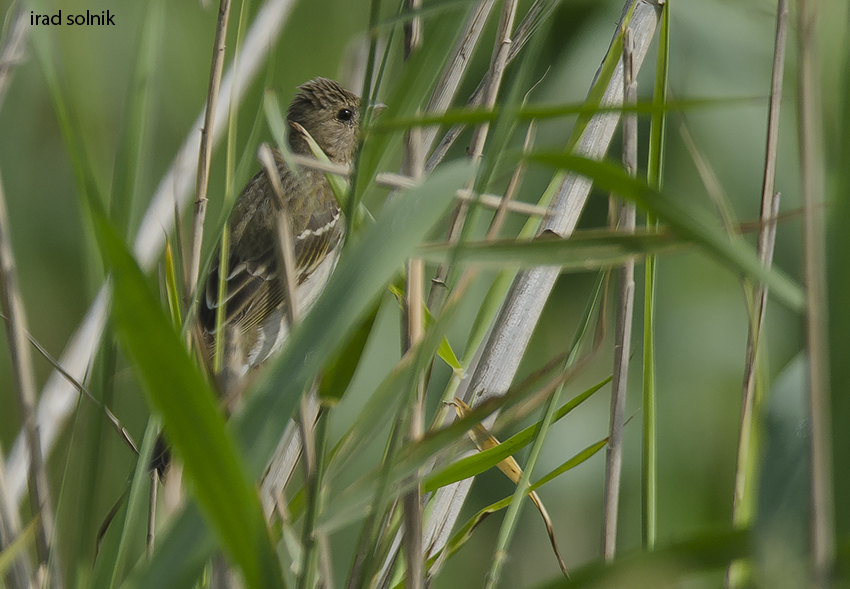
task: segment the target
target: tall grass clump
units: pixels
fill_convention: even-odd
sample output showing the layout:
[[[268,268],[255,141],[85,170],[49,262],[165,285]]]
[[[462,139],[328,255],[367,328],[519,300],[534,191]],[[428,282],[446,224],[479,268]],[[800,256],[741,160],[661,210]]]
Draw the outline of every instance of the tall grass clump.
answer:
[[[100,0],[0,4],[0,298],[7,337],[0,378],[0,588],[347,587],[841,587],[848,584],[847,375],[848,208],[850,137],[847,8],[840,2],[560,2],[556,0],[420,0],[222,1],[216,6],[154,1],[118,7]],[[361,140],[353,166],[334,165],[315,145],[314,158],[283,152],[289,164],[323,170],[346,216],[346,237],[338,267],[312,309],[295,323],[282,350],[260,368],[237,412],[226,417],[193,337],[199,280],[214,255],[228,251],[228,213],[243,186],[288,134],[284,108],[298,84],[318,76],[332,77],[364,98]],[[47,25],[61,9],[62,15],[111,11],[116,25]],[[164,435],[173,458],[163,479],[151,466]]]

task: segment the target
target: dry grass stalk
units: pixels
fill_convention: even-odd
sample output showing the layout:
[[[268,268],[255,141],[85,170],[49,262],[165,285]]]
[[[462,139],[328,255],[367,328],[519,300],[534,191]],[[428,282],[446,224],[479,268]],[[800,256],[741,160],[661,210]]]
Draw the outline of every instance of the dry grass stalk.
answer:
[[[614,347],[614,366],[613,370],[609,440],[607,445],[603,521],[603,555],[607,561],[613,560],[616,550],[618,510],[622,467],[623,437],[634,302],[634,259],[631,259],[618,269],[618,295]],[[628,173],[634,177],[637,169],[637,116],[633,113],[623,117],[623,164]],[[630,28],[626,28],[623,39],[624,89],[624,104],[634,104],[637,100],[637,84],[634,76],[633,41]],[[620,231],[634,233],[636,212],[634,204],[614,202],[614,207],[619,213],[615,215]]]
[[[538,27],[541,21],[553,8],[554,4],[550,3],[548,10],[544,10],[545,0],[536,0],[528,10],[525,16],[515,31],[507,55],[507,64],[510,64]],[[446,133],[441,141],[429,158],[426,167],[426,171],[430,172],[442,161],[449,150],[464,129],[466,125],[455,125]],[[489,71],[481,81],[476,89],[467,101],[467,106],[476,106],[481,104],[483,93],[489,82]],[[437,129],[431,127],[431,131],[435,136]]]
[[[500,199],[496,213],[493,218],[486,234],[486,239],[491,240],[496,239],[501,228],[507,216],[507,212],[511,209],[511,205],[516,204],[515,197],[519,190],[520,185],[526,169],[526,162],[523,158],[515,169],[507,186],[504,197]],[[523,146],[523,153],[526,154],[530,152],[534,142],[535,128],[535,122],[531,121],[528,126]],[[480,195],[479,200],[480,204],[484,204],[483,199],[484,195]]]
[[[484,92],[483,105],[486,109],[491,109],[495,106],[508,60],[508,53],[512,43],[511,39],[517,6],[517,0],[503,0],[503,6]],[[432,312],[436,312],[445,294],[446,280],[451,269],[445,264],[441,264],[438,268],[429,294],[428,305]],[[485,121],[476,127],[468,151],[469,158],[476,161],[481,159],[489,130],[489,122]],[[459,240],[466,219],[469,203],[462,201],[456,207],[447,236],[447,242],[454,243]]]
[[[63,587],[58,557],[52,550],[54,535],[54,517],[46,470],[42,452],[36,417],[36,395],[35,378],[26,335],[26,318],[18,283],[17,272],[9,230],[10,226],[3,187],[0,179],[0,274],[2,307],[8,319],[7,337],[22,428],[30,445],[29,492],[32,515],[40,517],[36,533],[36,547],[40,566],[46,566],[49,587],[56,589]]]
[[[474,7],[467,22],[466,26],[445,67],[425,110],[428,114],[438,114],[446,111],[454,99],[458,88],[476,47],[495,0],[483,0]],[[439,127],[429,127],[422,132],[422,144],[426,153],[431,149]],[[432,171],[434,167],[429,165],[427,171]]]
[[[767,267],[771,266],[775,241],[780,196],[775,191],[775,179],[779,131],[779,123],[787,33],[788,9],[788,0],[778,0],[777,17],[768,119],[765,162],[761,200],[760,217],[761,225],[759,229],[757,250],[762,263]],[[732,508],[733,525],[743,525],[750,517],[746,510],[747,495],[753,488],[751,463],[755,458],[752,443],[758,361],[758,354],[766,310],[768,290],[763,284],[755,284],[752,294],[753,306],[748,334],[743,384],[741,422],[740,426],[735,484]],[[727,568],[726,587],[739,586],[734,563]]]
[[[284,205],[285,200],[277,166],[270,147],[265,143],[260,146],[258,153],[258,157],[266,173],[276,198],[278,218],[277,223],[276,255],[279,264],[283,271],[280,276],[282,291],[286,293],[288,302],[285,308],[290,329],[294,326],[297,319],[297,311],[295,307],[296,295],[296,279],[295,272],[296,264],[290,220]]]
[[[25,58],[25,44],[29,26],[29,16],[26,12],[27,5],[19,1],[15,7],[15,12],[9,20],[11,24],[6,34],[0,41],[0,109],[3,104],[7,90],[11,81],[11,75],[15,66]]]
[[[405,586],[411,589],[421,589],[425,586],[422,537],[423,519],[421,486],[414,483],[410,492],[403,497],[404,544],[405,550]],[[422,341],[424,333],[424,265],[421,259],[411,258],[407,264],[407,278],[405,286],[404,353]],[[425,149],[422,138],[422,130],[417,127],[409,130],[406,135],[403,169],[414,181],[421,181],[424,175]],[[424,374],[417,374],[410,409],[408,439],[413,443],[422,437],[424,426],[425,378]],[[409,58],[422,44],[422,22],[418,16],[405,26],[405,59]],[[408,0],[408,9],[415,10],[421,7],[421,0]]]
[[[225,41],[231,4],[230,0],[220,0],[219,12],[215,36],[204,121],[201,131],[201,137],[198,160],[191,247],[186,276],[186,297],[192,297],[197,286],[203,237],[203,228],[208,200],[207,196],[216,108],[221,85],[225,52]]]

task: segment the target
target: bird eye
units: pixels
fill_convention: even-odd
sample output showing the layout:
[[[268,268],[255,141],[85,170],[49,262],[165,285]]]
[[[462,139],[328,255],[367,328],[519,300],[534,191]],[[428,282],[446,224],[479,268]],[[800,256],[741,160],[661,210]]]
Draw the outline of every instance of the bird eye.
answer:
[[[346,122],[352,119],[354,114],[352,110],[345,108],[340,110],[337,114],[338,120]]]

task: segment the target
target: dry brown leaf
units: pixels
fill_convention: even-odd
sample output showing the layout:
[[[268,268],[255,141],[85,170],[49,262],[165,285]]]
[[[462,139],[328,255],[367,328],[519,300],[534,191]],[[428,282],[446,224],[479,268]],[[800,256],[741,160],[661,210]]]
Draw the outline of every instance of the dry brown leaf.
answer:
[[[544,521],[551,544],[559,565],[565,576],[569,577],[568,571],[558,549],[555,537],[554,530],[549,514],[536,492],[532,491],[529,495]],[[479,423],[468,432],[470,437],[480,452],[500,445],[499,441],[487,431],[485,427]],[[519,484],[522,474],[522,469],[513,457],[509,456],[498,463],[498,468],[515,484]],[[473,410],[462,400],[456,397],[451,403],[454,407],[458,416],[462,418],[468,415]]]

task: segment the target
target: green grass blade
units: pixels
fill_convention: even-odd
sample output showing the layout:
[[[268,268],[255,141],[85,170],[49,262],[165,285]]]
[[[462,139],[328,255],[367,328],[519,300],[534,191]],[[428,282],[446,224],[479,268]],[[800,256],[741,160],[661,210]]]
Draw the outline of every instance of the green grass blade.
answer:
[[[558,118],[569,116],[591,117],[596,114],[605,113],[615,113],[624,114],[633,113],[656,116],[672,112],[734,107],[763,101],[763,97],[753,96],[693,99],[671,101],[659,104],[654,101],[645,101],[632,104],[612,105],[605,106],[588,102],[546,105],[530,105],[519,107],[515,116],[520,120],[536,120]],[[395,118],[376,123],[375,132],[383,132],[435,125],[472,125],[496,120],[504,109],[498,105],[492,109],[467,107],[451,109],[439,114],[428,114]]]
[[[642,386],[642,451],[641,474],[642,502],[642,543],[645,548],[652,549],[655,544],[657,518],[656,417],[655,314],[656,272],[657,256],[652,253],[647,256],[645,263]],[[648,153],[647,184],[658,190],[662,189],[665,140],[667,95],[669,67],[670,25],[670,4],[664,6],[661,22],[653,99],[653,105],[660,108],[660,112],[654,112],[651,117]],[[647,225],[650,232],[656,225],[653,215],[647,215]]]
[[[430,567],[438,558],[442,560],[449,558],[461,548],[470,538],[472,533],[482,520],[492,514],[506,508],[510,505],[512,497],[507,497],[482,509],[469,519],[449,541],[442,552],[446,552],[445,557],[440,552],[429,560]],[[535,491],[561,474],[576,467],[586,461],[607,445],[607,438],[589,446],[574,456],[532,485],[526,488],[526,495]]]
[[[143,159],[149,145],[148,124],[157,78],[160,73],[157,63],[162,46],[162,40],[165,18],[164,2],[159,0],[148,3],[138,56],[128,92],[127,103],[123,119],[126,125],[122,132],[115,159],[110,204],[111,221],[121,230],[123,236],[128,237],[138,202],[138,179],[144,170]]]
[[[589,446],[567,461],[562,464],[529,487],[529,492],[536,490],[560,475],[584,462],[606,446],[609,439],[605,438]]]
[[[541,426],[539,422],[524,429],[493,448],[478,452],[455,462],[429,476],[423,484],[423,492],[430,492],[439,488],[481,473],[495,466],[502,460],[516,453],[536,439]],[[566,403],[555,412],[552,423],[557,422],[590,397],[597,391],[610,382],[611,378],[609,377],[578,395]]]
[[[850,339],[850,305],[847,301],[847,294],[850,290],[850,200],[850,170],[846,164],[850,155],[850,90],[850,45],[845,37],[843,54],[845,58],[841,90],[837,94],[836,112],[841,113],[838,143],[838,154],[833,160],[834,188],[828,201],[827,230],[828,240],[827,269],[829,307],[829,340],[832,417],[832,435],[835,487],[835,523],[838,537],[846,540],[850,535],[850,474],[843,459],[850,453],[850,428],[845,427],[850,419],[850,396],[846,395],[850,387]]]
[[[223,546],[240,566],[249,588],[283,587],[280,566],[267,530],[257,494],[242,464],[235,444],[225,429],[224,419],[217,407],[217,402],[149,288],[144,276],[114,230],[103,217],[95,216],[95,226],[104,257],[112,273],[114,288],[113,313],[121,340],[147,387],[153,406],[161,412],[168,437],[183,459],[187,475],[193,483],[193,492]]]
[[[530,267],[545,265],[560,265],[564,271],[597,269],[620,264],[628,260],[678,248],[689,242],[671,234],[646,233],[628,234],[604,231],[576,233],[567,239],[545,237],[530,241],[505,240],[485,242],[469,242],[457,254],[456,260],[485,268]],[[445,244],[430,244],[420,248],[419,255],[430,263],[442,262],[452,253],[452,247]]]
[[[126,589],[183,589],[195,586],[203,571],[217,547],[214,536],[194,502],[190,502],[183,511],[174,518],[174,522],[169,531],[163,538],[158,539],[153,558],[146,566],[138,567],[122,587]]]
[[[150,462],[156,440],[159,433],[159,419],[151,418],[148,423],[138,458],[127,501],[126,515],[121,529],[122,533],[109,587],[118,587],[130,571],[137,560],[144,554],[148,511],[148,498],[150,487]]]
[[[627,199],[635,202],[639,207],[656,215],[684,238],[696,241],[710,253],[732,269],[767,284],[771,290],[793,310],[802,310],[804,303],[804,295],[800,286],[776,269],[766,269],[760,262],[754,250],[740,238],[729,236],[717,226],[710,214],[699,208],[684,206],[681,201],[651,187],[639,180],[631,178],[621,169],[609,163],[596,161],[559,152],[540,152],[532,155],[531,159],[561,168],[568,169],[592,179],[602,189],[616,193]]]

